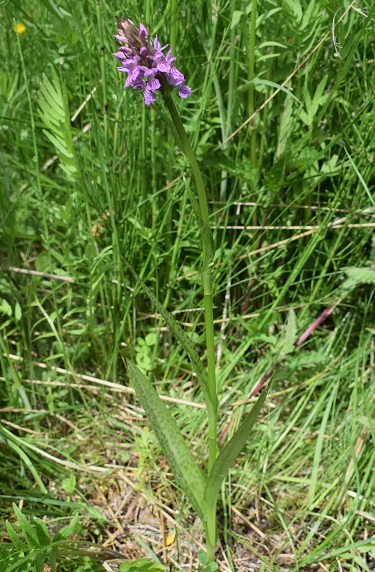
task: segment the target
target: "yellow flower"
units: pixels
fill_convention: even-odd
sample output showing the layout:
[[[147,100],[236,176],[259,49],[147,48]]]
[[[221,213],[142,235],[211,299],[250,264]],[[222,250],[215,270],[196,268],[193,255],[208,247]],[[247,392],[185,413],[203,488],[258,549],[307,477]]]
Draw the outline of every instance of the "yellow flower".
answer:
[[[175,532],[173,532],[167,535],[165,543],[167,547],[173,544],[173,543],[175,539]]]
[[[26,29],[25,25],[21,22],[15,25],[13,29],[16,33],[21,34],[23,34],[26,30]]]

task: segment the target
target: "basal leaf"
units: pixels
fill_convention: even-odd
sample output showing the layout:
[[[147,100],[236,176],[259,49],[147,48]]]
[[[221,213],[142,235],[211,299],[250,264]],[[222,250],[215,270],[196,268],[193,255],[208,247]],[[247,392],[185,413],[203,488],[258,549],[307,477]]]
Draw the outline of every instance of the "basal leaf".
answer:
[[[241,451],[257,419],[259,413],[265,401],[268,390],[264,390],[257,400],[239,428],[230,440],[221,451],[214,464],[207,480],[205,491],[205,499],[216,499],[222,484],[235,460]]]
[[[206,482],[202,472],[196,463],[174,419],[149,380],[131,361],[127,361],[129,376],[139,400],[157,436],[171,470],[174,474],[179,485],[186,495],[200,518],[203,522],[205,511],[205,504],[204,493]]]

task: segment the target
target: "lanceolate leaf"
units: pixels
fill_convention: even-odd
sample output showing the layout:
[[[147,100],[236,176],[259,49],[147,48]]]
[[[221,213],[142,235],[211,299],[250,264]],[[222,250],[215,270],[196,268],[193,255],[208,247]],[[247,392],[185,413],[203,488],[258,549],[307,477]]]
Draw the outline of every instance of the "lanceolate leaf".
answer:
[[[191,360],[195,372],[202,389],[204,398],[208,408],[216,408],[212,402],[208,389],[206,372],[201,361],[198,353],[193,343],[189,337],[174,318],[155,296],[142,280],[130,264],[124,259],[123,259],[145,293],[163,317],[177,339],[181,344]]]
[[[204,523],[205,505],[204,493],[206,482],[202,472],[196,463],[190,451],[173,418],[149,380],[132,362],[127,361],[129,375],[137,396],[157,436],[171,470],[174,474],[179,485],[186,495],[200,518]]]
[[[250,412],[234,435],[223,449],[217,458],[208,477],[205,492],[205,499],[216,499],[222,484],[235,460],[241,451],[257,419],[259,413],[264,403],[268,390],[264,390],[253,406]]]

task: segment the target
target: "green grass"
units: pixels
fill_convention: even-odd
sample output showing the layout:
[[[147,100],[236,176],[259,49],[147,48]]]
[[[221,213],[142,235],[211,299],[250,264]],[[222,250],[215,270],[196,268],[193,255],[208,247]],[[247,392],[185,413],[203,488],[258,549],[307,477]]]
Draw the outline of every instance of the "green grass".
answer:
[[[0,410],[0,525],[1,551],[11,547],[4,520],[15,522],[12,501],[28,516],[45,519],[52,533],[78,514],[82,528],[61,560],[60,570],[103,570],[103,560],[115,569],[117,561],[149,555],[147,546],[175,571],[195,569],[204,534],[186,502],[177,492],[168,466],[128,383],[124,360],[129,357],[144,365],[170,407],[194,454],[200,458],[207,427],[202,398],[189,362],[121,259],[125,257],[194,339],[203,359],[205,350],[200,269],[200,237],[186,193],[182,174],[191,175],[161,116],[144,107],[140,93],[122,89],[123,82],[111,53],[115,51],[116,14],[122,15],[122,4],[39,0],[31,4],[5,1],[1,4],[0,137]],[[342,287],[347,267],[374,269],[374,185],[375,177],[374,114],[374,8],[368,0],[356,5],[367,17],[352,8],[334,30],[342,57],[336,57],[330,27],[343,13],[333,1],[259,1],[256,27],[254,84],[249,84],[251,15],[240,2],[127,2],[126,16],[143,23],[165,43],[171,41],[180,66],[194,95],[178,106],[205,178],[216,249],[215,300],[216,339],[219,357],[220,425],[224,445],[250,407],[252,388],[278,361],[289,309],[296,312],[298,336],[326,309],[342,300],[320,327],[275,371],[271,391],[253,434],[222,491],[219,570],[369,570],[374,564],[374,374],[374,314],[373,283],[357,283],[345,297]],[[258,112],[253,121],[229,139],[308,55],[287,85]],[[98,558],[89,561],[82,552],[92,542]],[[18,21],[27,27],[21,36],[12,30]],[[166,534],[175,530],[176,540],[166,548]],[[52,108],[60,121],[48,123]]]

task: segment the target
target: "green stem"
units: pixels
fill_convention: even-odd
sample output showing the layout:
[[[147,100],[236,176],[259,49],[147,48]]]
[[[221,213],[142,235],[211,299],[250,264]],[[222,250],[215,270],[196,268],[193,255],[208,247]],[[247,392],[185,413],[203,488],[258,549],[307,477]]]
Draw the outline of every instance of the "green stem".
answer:
[[[210,472],[217,456],[217,400],[216,389],[215,356],[213,310],[213,241],[209,226],[208,206],[205,188],[201,173],[193,150],[190,144],[180,117],[170,94],[165,89],[163,96],[176,130],[183,150],[191,166],[197,189],[202,230],[203,252],[203,261],[202,278],[204,297],[207,355],[208,389],[214,407],[208,407],[209,456],[208,463],[208,472]],[[214,561],[214,550],[216,543],[216,498],[207,513],[207,548],[210,559]]]
[[[209,561],[215,562],[215,549],[217,542],[217,522],[216,513],[217,501],[217,497],[209,498],[207,504],[206,540],[207,554]]]

